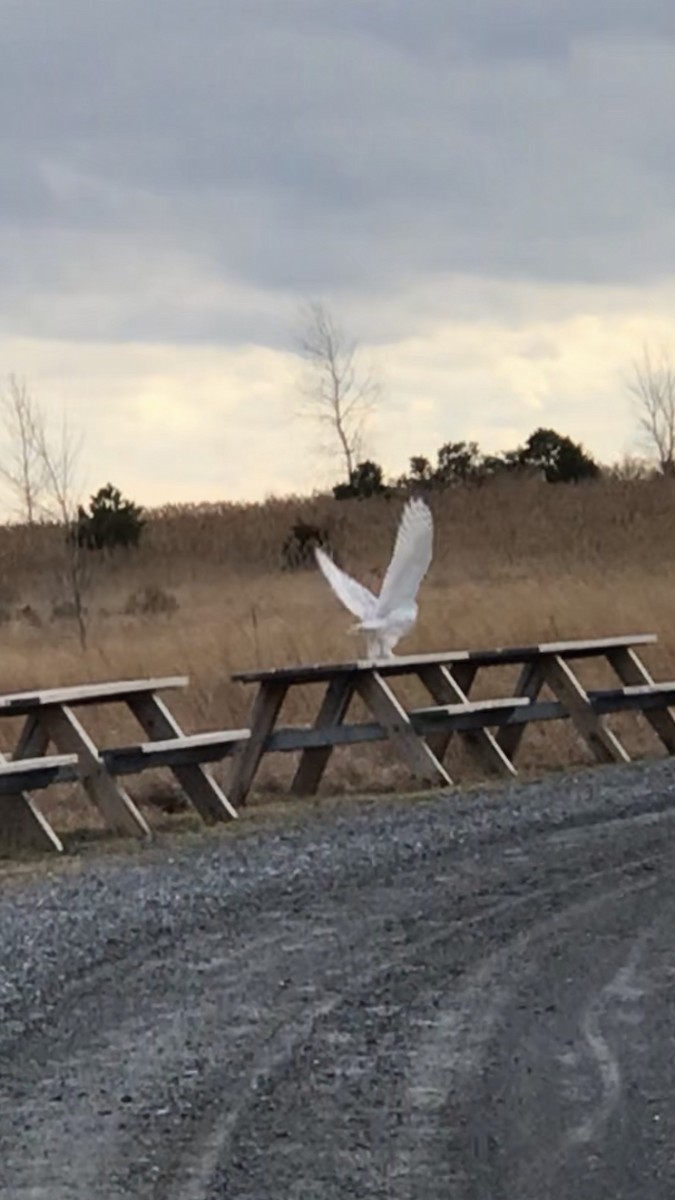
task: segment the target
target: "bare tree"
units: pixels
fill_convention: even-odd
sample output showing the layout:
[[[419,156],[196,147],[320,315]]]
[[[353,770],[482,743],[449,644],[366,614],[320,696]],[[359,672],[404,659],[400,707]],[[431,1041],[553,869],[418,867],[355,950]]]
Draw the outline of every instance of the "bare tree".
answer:
[[[664,475],[675,477],[675,361],[667,348],[663,347],[654,352],[645,344],[641,359],[634,362],[632,375],[628,382],[628,388],[633,397],[642,440],[647,452],[658,460],[661,471]]]
[[[85,594],[91,582],[90,560],[78,537],[78,524],[80,487],[78,476],[82,444],[81,438],[73,432],[64,415],[58,436],[53,436],[48,428],[44,414],[39,407],[35,409],[34,431],[35,450],[44,473],[44,495],[42,510],[46,517],[56,522],[60,527],[63,539],[64,578],[74,616],[77,622],[81,646],[85,650],[87,643]]]
[[[0,395],[0,426],[4,435],[4,444],[0,450],[0,478],[4,480],[13,495],[17,514],[25,523],[32,524],[38,519],[40,502],[44,492],[46,480],[44,464],[37,446],[36,431],[41,419],[39,408],[27,388],[26,384],[14,375],[10,375],[5,389]]]
[[[302,310],[297,344],[308,368],[301,413],[313,419],[329,431],[328,449],[343,460],[348,483],[362,454],[364,429],[368,417],[374,410],[380,395],[380,386],[370,370],[362,364],[358,346],[347,337],[327,308],[321,302],[311,302]]]

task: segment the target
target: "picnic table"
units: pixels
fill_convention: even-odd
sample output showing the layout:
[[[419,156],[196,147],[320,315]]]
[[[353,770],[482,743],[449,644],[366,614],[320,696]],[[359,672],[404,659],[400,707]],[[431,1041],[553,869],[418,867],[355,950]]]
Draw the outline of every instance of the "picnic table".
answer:
[[[295,666],[233,673],[232,679],[257,688],[249,717],[250,739],[237,750],[228,795],[237,808],[245,803],[264,754],[299,751],[301,756],[290,789],[296,795],[315,794],[335,746],[387,740],[421,785],[448,787],[452,782],[443,761],[452,736],[459,733],[485,770],[505,776],[515,776],[514,758],[525,728],[532,721],[570,719],[599,762],[629,762],[629,755],[606,721],[609,713],[629,710],[642,712],[668,750],[675,753],[675,720],[667,707],[675,702],[675,683],[656,684],[636,649],[657,642],[654,634],[637,634],[470,651],[466,650],[339,663]],[[277,726],[288,693],[309,684],[323,685],[323,693],[313,725]],[[478,673],[510,665],[522,668],[511,696],[472,701],[469,695]],[[575,660],[605,660],[623,687],[588,692],[571,666]],[[433,701],[433,706],[407,711],[392,687],[395,681],[412,676],[419,680]],[[346,723],[347,711],[353,696],[360,696],[371,720]],[[553,699],[538,699],[545,685]]]
[[[248,730],[228,730],[186,735],[158,692],[186,687],[188,679],[184,676],[95,683],[0,696],[0,718],[25,718],[18,740],[10,757],[0,754],[0,842],[27,844],[38,848],[62,850],[60,839],[28,793],[57,782],[79,781],[109,827],[117,833],[146,837],[151,834],[147,821],[120,782],[120,776],[163,765],[171,769],[188,798],[206,822],[237,818],[236,809],[202,764],[224,758],[248,737]],[[129,746],[99,749],[77,715],[76,709],[112,704],[126,705],[149,740]],[[56,755],[46,755],[50,742],[56,747]]]

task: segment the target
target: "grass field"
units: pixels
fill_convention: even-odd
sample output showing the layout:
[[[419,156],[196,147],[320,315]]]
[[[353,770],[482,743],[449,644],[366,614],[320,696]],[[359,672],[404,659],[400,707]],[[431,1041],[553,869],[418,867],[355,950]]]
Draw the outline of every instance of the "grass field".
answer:
[[[348,630],[351,621],[315,570],[283,571],[281,547],[293,523],[300,519],[326,528],[339,561],[365,583],[376,587],[388,559],[401,508],[400,499],[339,503],[321,498],[272,500],[260,505],[230,505],[168,509],[152,515],[140,550],[93,562],[87,596],[89,645],[82,651],[73,619],[55,615],[68,597],[61,577],[62,543],[56,529],[0,528],[2,691],[141,675],[188,673],[192,682],[187,692],[170,701],[188,730],[245,724],[251,693],[228,680],[231,670],[353,657],[361,644]],[[672,481],[605,482],[577,487],[505,480],[478,488],[453,490],[430,498],[435,518],[435,559],[420,594],[420,620],[398,652],[430,651],[617,633],[656,632],[660,646],[644,656],[657,678],[671,678],[675,670],[675,486]],[[325,780],[325,790],[387,789],[407,781],[407,776],[380,746],[337,753]],[[524,770],[587,761],[587,754],[566,727],[555,725],[527,731],[520,759]],[[137,736],[115,708],[92,718],[91,728],[103,744]],[[58,828],[97,821],[96,815],[70,798],[44,801]],[[150,587],[176,599],[174,612],[133,612],[129,600]],[[281,792],[292,764],[279,756],[266,764],[260,781],[265,794]],[[637,753],[659,752],[650,735],[628,718],[625,726],[627,747]],[[146,802],[167,789],[163,777],[130,780],[130,792]],[[509,692],[514,673],[490,676],[489,691]],[[310,691],[295,702],[295,716],[310,717],[314,697]],[[450,763],[464,778],[472,778],[469,762]],[[11,744],[10,729],[1,726],[5,746]]]

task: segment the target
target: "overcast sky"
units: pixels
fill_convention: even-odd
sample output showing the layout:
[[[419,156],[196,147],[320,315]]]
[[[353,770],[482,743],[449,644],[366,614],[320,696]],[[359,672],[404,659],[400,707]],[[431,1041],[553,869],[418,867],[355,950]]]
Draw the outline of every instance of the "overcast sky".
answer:
[[[634,448],[634,426],[623,378],[643,342],[675,344],[675,5],[665,0],[258,0],[2,0],[0,51],[0,374],[22,376],[48,412],[57,417],[63,404],[85,435],[86,479],[91,488],[109,479],[142,502],[242,498],[325,485],[334,469],[315,453],[312,430],[294,416],[299,380],[292,333],[299,303],[321,298],[356,338],[382,379],[382,403],[368,448],[390,473],[400,473],[413,453],[432,455],[443,441],[476,438],[488,451],[512,446],[542,423],[574,436],[605,461]]]

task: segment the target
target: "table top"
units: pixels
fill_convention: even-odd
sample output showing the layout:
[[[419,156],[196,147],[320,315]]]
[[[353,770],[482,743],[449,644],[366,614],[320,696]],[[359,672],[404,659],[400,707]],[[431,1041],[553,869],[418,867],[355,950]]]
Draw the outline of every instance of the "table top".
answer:
[[[189,681],[187,676],[174,676],[129,680],[109,681],[0,695],[0,715],[10,716],[29,713],[44,707],[66,705],[80,706],[102,703],[122,702],[134,696],[154,693],[161,690],[186,687]]]
[[[291,684],[327,681],[345,675],[356,675],[375,671],[382,676],[396,676],[417,673],[426,666],[437,666],[469,663],[479,666],[493,666],[528,663],[546,655],[556,655],[571,659],[601,656],[612,650],[656,643],[656,634],[633,634],[606,638],[582,639],[478,650],[459,650],[437,653],[403,656],[377,660],[358,659],[348,662],[298,665],[262,670],[234,672],[231,676],[233,680],[246,683],[278,682]]]

